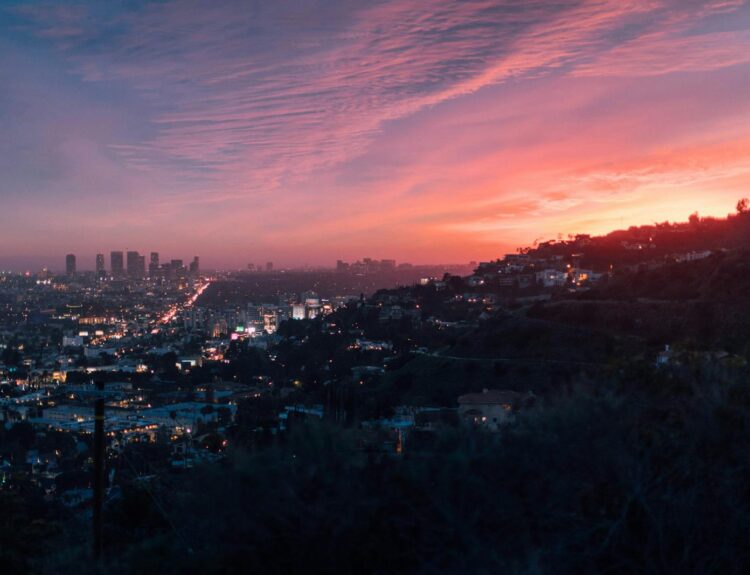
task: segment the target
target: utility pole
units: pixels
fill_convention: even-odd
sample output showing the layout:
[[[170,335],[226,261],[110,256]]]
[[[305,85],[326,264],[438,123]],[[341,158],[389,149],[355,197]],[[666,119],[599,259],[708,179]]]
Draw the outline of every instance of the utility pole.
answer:
[[[105,474],[104,453],[105,455],[104,430],[104,385],[102,381],[96,381],[97,397],[95,401],[94,455],[93,507],[93,552],[94,560],[98,562],[102,556],[103,542],[102,514]]]

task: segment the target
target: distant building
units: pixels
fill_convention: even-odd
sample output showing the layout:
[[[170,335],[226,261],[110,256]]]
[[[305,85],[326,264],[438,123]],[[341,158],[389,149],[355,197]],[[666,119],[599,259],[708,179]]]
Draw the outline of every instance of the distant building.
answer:
[[[69,347],[82,347],[84,342],[83,337],[71,335],[66,335],[68,336],[63,336],[62,343],[62,348]]]
[[[141,256],[138,251],[127,251],[127,275],[132,279],[143,279],[145,276],[145,256]]]
[[[272,272],[274,268],[273,262],[270,262],[270,261],[266,263],[266,271],[268,272]]]
[[[104,254],[96,254],[96,264],[95,268],[97,277],[101,278],[106,275],[105,264],[105,258]]]
[[[312,291],[308,291],[300,295],[305,309],[305,318],[309,319],[313,319],[321,313],[322,305],[320,298],[316,292]]]
[[[389,351],[393,349],[393,344],[388,341],[375,341],[358,338],[356,341],[356,346],[360,349],[364,351],[380,351],[385,350]]]
[[[150,252],[149,271],[149,277],[155,277],[159,275],[160,261],[160,257],[158,252]]]
[[[76,274],[76,256],[73,254],[68,254],[66,257],[66,274],[71,276]]]
[[[88,420],[93,420],[94,416],[94,411],[93,407],[78,405],[60,405],[43,409],[43,416],[46,420],[54,422],[82,422]]]
[[[675,256],[675,262],[689,262],[696,261],[710,257],[714,253],[710,250],[704,250],[702,251],[694,251],[682,254]]]
[[[168,277],[171,279],[182,278],[185,276],[186,270],[182,259],[172,259],[168,266]]]
[[[486,428],[492,431],[497,431],[512,421],[516,412],[520,410],[527,397],[518,392],[507,390],[491,390],[485,389],[480,393],[471,393],[458,397],[459,409],[459,415],[462,420],[468,423]]]
[[[359,275],[374,274],[386,272],[392,272],[397,269],[396,261],[392,259],[377,260],[370,258],[364,258],[351,264],[337,259],[336,266],[336,271],[340,273],[344,273],[348,272]],[[404,269],[411,266],[409,264],[400,264],[399,268]]]
[[[122,251],[112,251],[110,255],[110,266],[111,272],[113,277],[118,278],[124,277],[124,255]]]
[[[137,264],[136,273],[137,279],[144,279],[146,276],[146,270],[145,255],[139,255]]]
[[[196,277],[200,274],[200,260],[198,256],[195,256],[193,260],[190,264],[189,269],[190,275]]]
[[[597,283],[602,279],[603,275],[602,273],[598,273],[588,269],[572,269],[572,275],[573,283],[578,286]]]
[[[548,269],[536,273],[537,281],[547,288],[559,287],[563,287],[567,284],[569,277],[568,272],[554,269]]]
[[[295,320],[300,320],[305,319],[306,313],[305,304],[301,303],[302,304],[292,304],[292,311],[291,318]]]

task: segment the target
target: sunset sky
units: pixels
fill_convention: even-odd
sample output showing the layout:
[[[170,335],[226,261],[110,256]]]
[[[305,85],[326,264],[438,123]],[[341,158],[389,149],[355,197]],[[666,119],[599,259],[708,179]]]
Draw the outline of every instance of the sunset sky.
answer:
[[[735,0],[600,0],[322,1],[8,2],[0,2],[0,268],[63,267],[65,252],[77,253],[81,269],[92,269],[94,254],[115,249],[156,250],[168,258],[200,255],[205,267],[237,267],[272,259],[277,265],[326,264],[365,257],[441,263],[492,259],[518,246],[575,232],[601,232],[638,223],[686,219],[691,212],[722,216],[732,211],[738,198],[750,195],[750,4]]]

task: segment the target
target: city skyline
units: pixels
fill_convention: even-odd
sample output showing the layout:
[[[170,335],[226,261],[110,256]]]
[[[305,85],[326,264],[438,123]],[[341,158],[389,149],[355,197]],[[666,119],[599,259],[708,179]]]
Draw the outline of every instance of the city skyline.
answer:
[[[6,2],[0,9],[0,76],[6,89],[0,99],[1,151],[0,269],[64,268],[65,254],[78,254],[78,269],[94,268],[95,246],[122,245],[124,251],[199,254],[213,268],[241,268],[255,256],[284,266],[326,264],[367,255],[417,263],[443,263],[490,259],[538,239],[569,233],[591,233],[657,221],[686,219],[691,212],[717,216],[728,214],[750,185],[750,149],[747,140],[750,75],[750,6],[739,0],[628,2],[471,1],[456,3],[435,0],[418,5],[396,2],[315,2],[310,4],[222,2],[136,2],[121,6],[92,3]]]
[[[187,269],[192,265],[200,266],[200,255],[194,255],[188,259],[171,257],[160,262],[161,253],[154,251],[143,253],[137,250],[117,249],[105,252],[87,253],[82,254],[72,253],[57,256],[54,260],[54,265],[44,265],[38,268],[8,269],[0,268],[0,272],[31,273],[43,271],[62,273],[69,276],[89,272],[106,273],[107,277],[129,277],[131,268],[142,269],[142,276],[147,277],[162,273],[167,266],[174,265],[178,262]],[[352,265],[361,266],[373,265],[394,268],[398,266],[419,267],[439,266],[443,265],[448,267],[465,266],[472,267],[477,265],[477,261],[463,262],[444,262],[437,264],[415,264],[390,258],[381,259],[366,257],[362,257],[350,262],[339,260],[312,266],[304,264],[296,266],[277,267],[273,261],[252,261],[236,267],[220,268],[211,268],[211,270],[224,272],[241,271],[269,272],[311,269],[328,269],[338,271],[348,271]],[[132,254],[131,265],[128,265],[128,254]]]
[[[65,274],[70,276],[85,272],[96,272],[101,275],[111,276],[115,277],[141,279],[148,277],[162,274],[169,268],[183,268],[197,275],[200,268],[200,256],[196,255],[188,262],[182,258],[171,258],[160,263],[160,252],[148,252],[148,265],[145,255],[136,250],[121,250],[115,249],[106,253],[98,252],[93,255],[87,253],[82,257],[75,253],[69,253],[64,256],[64,266]],[[44,266],[41,270],[58,271],[55,266]],[[26,273],[36,270],[27,269]]]

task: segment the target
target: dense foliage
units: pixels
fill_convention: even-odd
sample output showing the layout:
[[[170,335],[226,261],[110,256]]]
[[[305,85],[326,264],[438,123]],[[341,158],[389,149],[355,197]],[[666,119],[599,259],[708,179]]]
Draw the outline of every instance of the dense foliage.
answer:
[[[708,384],[700,370],[668,375],[644,366],[623,375],[623,381],[550,398],[526,413],[512,430],[498,436],[459,428],[413,434],[403,456],[368,452],[358,446],[355,432],[323,424],[299,424],[288,436],[261,447],[237,447],[224,466],[210,466],[182,481],[165,503],[168,524],[153,510],[154,500],[132,493],[123,498],[110,520],[131,517],[118,523],[118,538],[133,542],[125,547],[112,543],[105,569],[110,573],[242,573],[246,572],[475,573],[745,573],[750,567],[746,538],[750,525],[750,454],[746,448],[750,435],[750,396],[744,384]],[[50,573],[86,572],[77,556],[68,554],[41,567]]]

